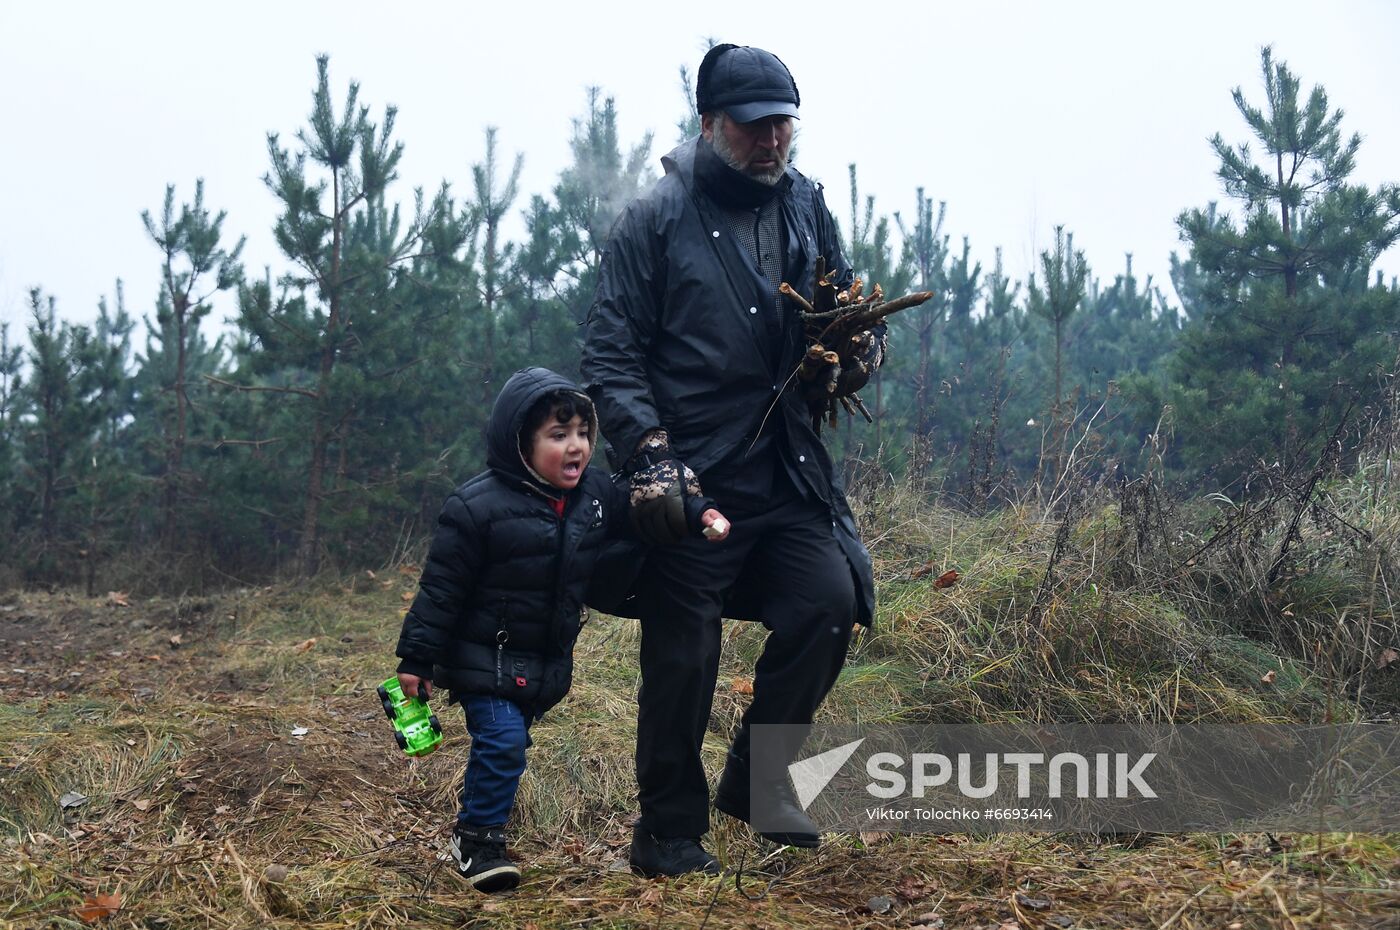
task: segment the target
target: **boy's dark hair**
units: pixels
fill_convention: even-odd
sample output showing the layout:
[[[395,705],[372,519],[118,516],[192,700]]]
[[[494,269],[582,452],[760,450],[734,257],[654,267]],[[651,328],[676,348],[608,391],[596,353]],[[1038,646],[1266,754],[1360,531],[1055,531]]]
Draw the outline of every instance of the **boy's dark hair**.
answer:
[[[527,458],[533,451],[534,434],[543,424],[552,419],[560,424],[567,424],[577,415],[592,434],[595,424],[594,406],[586,397],[570,391],[556,390],[545,394],[532,405],[526,415],[518,439],[519,448]]]

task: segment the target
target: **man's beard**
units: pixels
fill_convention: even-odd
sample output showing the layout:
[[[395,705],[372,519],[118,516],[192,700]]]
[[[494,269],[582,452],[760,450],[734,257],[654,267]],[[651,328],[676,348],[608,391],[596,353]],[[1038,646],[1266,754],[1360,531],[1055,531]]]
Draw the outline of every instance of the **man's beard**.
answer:
[[[711,144],[714,150],[722,159],[728,165],[751,179],[770,186],[775,185],[782,179],[787,167],[787,152],[775,150],[756,150],[754,154],[771,153],[775,161],[774,167],[757,171],[739,163],[724,135],[722,122],[717,122],[712,135]]]

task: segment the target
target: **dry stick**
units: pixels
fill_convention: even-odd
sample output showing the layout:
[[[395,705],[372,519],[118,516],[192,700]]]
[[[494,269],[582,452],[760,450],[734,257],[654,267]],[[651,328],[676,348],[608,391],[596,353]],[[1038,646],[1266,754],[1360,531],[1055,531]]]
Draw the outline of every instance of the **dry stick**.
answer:
[[[244,900],[257,915],[264,920],[271,921],[272,917],[258,897],[256,892],[257,884],[256,877],[243,861],[234,848],[230,840],[226,839],[224,847],[240,877],[240,885]]]
[[[1299,539],[1298,527],[1316,488],[1326,470],[1327,462],[1333,447],[1340,442],[1341,436],[1354,405],[1354,400],[1343,413],[1340,421],[1320,453],[1314,469],[1302,494],[1298,496],[1297,505],[1291,518],[1277,557],[1266,576],[1267,584],[1273,584],[1282,568],[1293,543]]]
[[[1157,930],[1167,930],[1187,909],[1198,898],[1215,885],[1213,883],[1204,886],[1184,902],[1179,909],[1157,928]]]
[[[795,289],[785,282],[779,285],[779,291],[783,294],[796,302],[799,306],[804,315],[814,314],[815,310],[809,302]]]
[[[859,309],[853,315],[852,322],[860,329],[865,329],[895,313],[920,305],[932,298],[933,293],[928,291],[921,291],[908,294],[892,300],[877,304],[872,307]]]
[[[1271,885],[1269,889],[1272,893],[1279,909],[1288,926],[1293,930],[1297,930],[1297,925],[1293,918],[1290,914],[1276,886]]]
[[[244,392],[261,392],[299,395],[315,400],[319,400],[319,394],[309,390],[289,387],[267,386],[241,385],[206,374],[204,378],[211,383]]]

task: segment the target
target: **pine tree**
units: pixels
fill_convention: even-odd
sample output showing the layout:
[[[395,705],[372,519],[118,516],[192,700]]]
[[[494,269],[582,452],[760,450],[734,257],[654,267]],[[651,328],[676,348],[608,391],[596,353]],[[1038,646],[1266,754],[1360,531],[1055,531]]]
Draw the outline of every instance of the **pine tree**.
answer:
[[[581,323],[591,302],[603,249],[616,219],[624,207],[652,182],[654,175],[648,165],[652,141],[650,132],[623,155],[618,131],[615,101],[612,97],[602,98],[599,87],[588,88],[588,114],[574,121],[571,142],[572,164],[562,172],[554,190],[555,212],[553,217],[566,260],[560,271],[567,279],[560,291],[575,321]]]
[[[1374,260],[1400,236],[1400,187],[1389,183],[1373,191],[1349,181],[1361,139],[1341,136],[1342,110],[1332,108],[1322,87],[1314,87],[1304,101],[1299,79],[1266,48],[1261,52],[1265,107],[1252,106],[1238,87],[1233,100],[1263,152],[1257,162],[1248,143],[1230,147],[1218,133],[1210,141],[1221,166],[1217,172],[1226,194],[1242,207],[1242,222],[1211,208],[1185,211],[1178,220],[1184,240],[1190,242],[1190,261],[1177,266],[1183,277],[1189,275],[1189,318],[1159,401],[1171,403],[1177,412],[1177,435],[1188,437],[1185,459],[1196,470],[1218,467],[1226,480],[1259,462],[1289,466],[1302,455],[1310,459],[1348,405],[1373,395],[1378,372],[1395,359],[1395,320],[1400,311],[1400,290],[1369,279]]]
[[[913,385],[915,468],[921,472],[927,469],[932,457],[931,438],[934,420],[935,348],[935,330],[943,320],[948,304],[948,295],[945,265],[948,253],[948,236],[942,233],[947,202],[939,202],[936,220],[933,213],[933,201],[926,196],[921,186],[916,193],[915,221],[912,228],[907,228],[898,212],[895,217],[904,240],[905,260],[913,270],[913,288],[933,292],[933,299],[894,317],[899,347],[903,346],[909,336],[913,336],[917,347],[913,362]]]
[[[382,402],[395,374],[412,361],[416,305],[393,287],[416,255],[421,255],[433,226],[456,227],[439,216],[449,206],[445,188],[427,208],[419,191],[413,220],[402,225],[397,207],[388,207],[384,193],[397,178],[403,146],[392,138],[397,109],[387,106],[381,125],[370,121],[369,108],[358,105],[359,85],[351,82],[339,115],[331,98],[326,55],[317,58],[318,78],[309,125],[296,133],[301,149],[293,156],[272,132],[267,139],[272,168],[264,180],[283,208],[274,233],[280,249],[299,270],[281,279],[276,295],[270,281],[241,288],[239,323],[244,332],[240,362],[248,379],[235,386],[245,391],[281,394],[297,411],[289,418],[283,409],[280,440],[303,456],[304,495],[297,533],[297,562],[302,572],[313,573],[319,565],[323,506],[336,483],[345,485],[337,494],[352,494],[357,486],[350,470],[362,461],[383,461],[380,449],[363,458],[351,446],[375,434],[377,420],[367,409]],[[444,232],[450,248],[456,232]]]
[[[1040,256],[1044,287],[1038,286],[1034,273],[1029,278],[1027,311],[1046,322],[1053,329],[1054,360],[1053,367],[1054,387],[1050,426],[1051,434],[1057,450],[1062,449],[1069,418],[1065,414],[1063,385],[1065,336],[1068,322],[1085,297],[1088,266],[1083,252],[1074,250],[1072,233],[1066,234],[1062,225],[1055,228],[1054,252],[1042,252]],[[1056,468],[1058,472],[1060,453],[1056,451]]]
[[[482,407],[488,409],[495,395],[496,365],[495,335],[498,318],[503,313],[503,304],[515,296],[509,276],[514,255],[514,245],[501,242],[501,224],[518,195],[518,184],[523,165],[523,154],[517,154],[507,178],[500,179],[496,155],[496,129],[489,126],[486,130],[486,152],[484,161],[472,167],[475,198],[469,205],[469,214],[473,225],[482,237],[478,283],[480,299],[480,318]]]
[[[0,562],[15,564],[16,556],[15,534],[19,526],[21,497],[18,487],[22,463],[20,444],[22,418],[26,417],[28,400],[23,375],[23,347],[11,344],[8,323],[0,323]]]
[[[30,291],[31,324],[28,329],[30,382],[23,387],[31,417],[21,428],[22,455],[30,478],[30,494],[37,504],[39,539],[32,561],[40,574],[51,575],[61,566],[61,548],[80,537],[70,502],[81,482],[85,458],[89,455],[94,435],[106,417],[95,397],[93,375],[97,354],[89,328],[57,320],[53,297],[45,298],[38,287]]]
[[[154,325],[147,319],[149,333],[143,366],[157,377],[145,379],[144,409],[159,424],[162,467],[160,478],[160,534],[163,546],[173,547],[178,537],[177,519],[189,429],[192,357],[199,355],[198,374],[212,374],[212,366],[207,363],[208,351],[199,331],[200,323],[212,309],[210,301],[216,293],[237,287],[243,275],[238,260],[245,240],[240,238],[230,251],[221,244],[225,210],[211,216],[204,204],[204,179],[197,179],[193,204],[184,203],[175,215],[175,185],[167,185],[159,225],[148,211],[143,211],[142,220],[148,236],[162,253],[161,282]],[[206,385],[196,382],[194,390],[202,393]]]

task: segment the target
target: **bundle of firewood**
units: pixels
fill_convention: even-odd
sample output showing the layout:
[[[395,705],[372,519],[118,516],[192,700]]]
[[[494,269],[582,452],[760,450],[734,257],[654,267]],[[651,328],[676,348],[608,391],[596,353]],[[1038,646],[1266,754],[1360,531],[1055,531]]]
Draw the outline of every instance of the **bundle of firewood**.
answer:
[[[882,364],[886,348],[886,337],[882,328],[878,335],[871,331],[894,313],[922,304],[933,296],[931,292],[916,292],[886,302],[881,286],[877,283],[865,294],[863,280],[856,276],[849,289],[838,291],[826,273],[824,257],[817,257],[813,297],[811,304],[786,282],[780,284],[780,291],[799,306],[808,348],[796,373],[815,429],[819,434],[823,419],[836,428],[838,404],[852,417],[858,412],[870,423],[874,420],[857,393]]]

